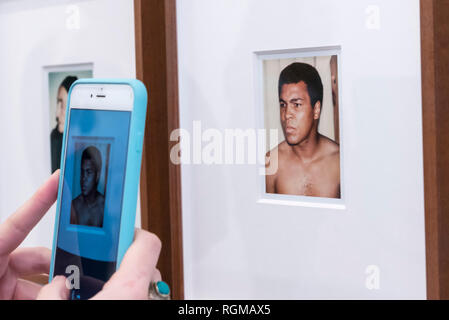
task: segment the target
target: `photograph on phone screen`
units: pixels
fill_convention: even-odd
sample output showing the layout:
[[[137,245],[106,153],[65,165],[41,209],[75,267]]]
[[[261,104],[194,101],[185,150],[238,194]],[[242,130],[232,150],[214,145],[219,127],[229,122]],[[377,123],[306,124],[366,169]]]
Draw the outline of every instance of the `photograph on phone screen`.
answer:
[[[49,103],[50,144],[51,158],[51,172],[53,172],[60,168],[61,155],[63,135],[64,129],[66,108],[69,90],[72,84],[77,80],[83,78],[92,78],[93,74],[93,70],[75,70],[71,71],[56,71],[48,73]]]
[[[100,138],[96,138],[91,141],[85,141],[75,142],[75,159],[73,183],[72,190],[73,198],[71,204],[70,224],[102,228],[104,217],[105,200],[107,193],[106,189],[109,164],[109,158],[111,143],[102,142]]]
[[[265,190],[267,194],[276,194],[341,199],[340,164],[340,145],[338,75],[338,55],[308,56],[301,55],[293,58],[268,59],[263,61],[264,105],[264,125],[267,133],[272,129],[276,129],[278,133],[277,141],[273,145],[267,135],[266,153],[268,161],[267,168],[277,168],[272,172],[267,170],[265,182]]]

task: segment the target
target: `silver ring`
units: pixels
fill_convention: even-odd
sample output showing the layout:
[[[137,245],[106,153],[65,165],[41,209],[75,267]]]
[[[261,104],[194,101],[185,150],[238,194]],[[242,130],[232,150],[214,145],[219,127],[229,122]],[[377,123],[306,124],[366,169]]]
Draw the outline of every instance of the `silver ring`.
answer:
[[[156,281],[158,282],[154,282],[150,283],[149,291],[148,296],[150,300],[170,300],[170,289],[168,285],[168,284],[163,281]]]

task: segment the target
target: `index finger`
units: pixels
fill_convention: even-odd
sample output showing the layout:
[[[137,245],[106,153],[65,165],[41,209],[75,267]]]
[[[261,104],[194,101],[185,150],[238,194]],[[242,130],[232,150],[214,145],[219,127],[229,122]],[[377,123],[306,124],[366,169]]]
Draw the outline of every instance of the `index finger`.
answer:
[[[59,174],[59,169],[36,191],[36,193],[1,225],[0,223],[0,256],[8,254],[18,247],[32,229],[40,220],[43,216],[53,204],[57,197]]]

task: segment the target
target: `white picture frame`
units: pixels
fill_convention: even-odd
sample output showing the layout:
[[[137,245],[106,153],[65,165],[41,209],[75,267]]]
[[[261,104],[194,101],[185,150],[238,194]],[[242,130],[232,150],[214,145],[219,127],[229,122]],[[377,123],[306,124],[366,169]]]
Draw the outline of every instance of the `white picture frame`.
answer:
[[[338,67],[338,78],[342,80],[341,73],[341,60],[342,48],[338,45],[332,45],[328,46],[307,48],[256,51],[254,51],[254,57],[255,79],[256,125],[257,129],[263,129],[268,130],[265,126],[264,69],[263,64],[265,60],[305,58],[319,57],[336,55]],[[340,212],[346,209],[346,205],[345,201],[346,195],[344,169],[344,128],[340,124],[339,129],[340,143],[340,199],[297,195],[276,194],[266,193],[266,188],[265,175],[258,175],[259,193],[259,198],[258,203],[276,205],[334,209]],[[340,81],[338,89],[339,93],[338,97],[340,106],[344,105],[341,101],[342,97],[341,93],[343,84]],[[338,118],[342,124],[343,110],[341,106],[338,111]]]

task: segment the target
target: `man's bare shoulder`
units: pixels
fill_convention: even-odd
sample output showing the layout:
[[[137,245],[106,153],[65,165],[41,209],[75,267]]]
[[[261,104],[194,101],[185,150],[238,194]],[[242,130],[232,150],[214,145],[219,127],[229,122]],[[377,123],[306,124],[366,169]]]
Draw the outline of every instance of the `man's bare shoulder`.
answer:
[[[286,158],[289,151],[288,148],[288,144],[284,141],[277,145],[277,146],[266,153],[266,166],[267,178],[276,178],[279,172],[278,168],[282,168]]]
[[[283,141],[274,148],[269,151],[266,153],[267,161],[270,162],[274,161],[278,161],[283,158],[287,155],[289,151],[291,151],[289,146],[286,141]]]
[[[278,147],[279,152],[283,154],[288,154],[286,153],[291,152],[291,147],[285,140],[279,144]]]
[[[335,158],[333,157],[338,157],[339,159],[340,152],[340,148],[339,144],[329,138],[325,136],[321,135],[320,138],[321,150],[322,157],[329,158],[327,157]]]
[[[98,193],[98,202],[101,207],[104,207],[105,203],[105,196],[99,192]]]
[[[78,209],[83,205],[83,201],[81,193],[80,195],[79,195],[75,198],[72,200],[72,206],[74,206],[76,210],[77,209]]]
[[[272,154],[280,154],[284,155],[288,153],[289,152],[291,147],[288,145],[286,141],[283,141],[274,148],[267,152],[267,156],[269,156]]]

